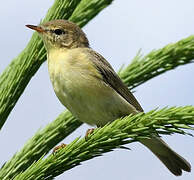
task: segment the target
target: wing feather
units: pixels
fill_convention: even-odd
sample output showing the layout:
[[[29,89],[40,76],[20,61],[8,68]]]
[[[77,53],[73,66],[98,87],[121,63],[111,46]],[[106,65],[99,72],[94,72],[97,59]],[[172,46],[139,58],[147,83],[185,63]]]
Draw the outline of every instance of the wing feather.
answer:
[[[91,49],[87,49],[88,54],[89,52],[89,58],[90,56],[91,60],[101,74],[105,83],[109,85],[111,87],[118,93],[128,102],[135,107],[138,111],[143,112],[143,110],[141,106],[138,102],[134,96],[127,87],[122,81],[116,73],[112,67],[105,59],[105,58],[93,50]]]

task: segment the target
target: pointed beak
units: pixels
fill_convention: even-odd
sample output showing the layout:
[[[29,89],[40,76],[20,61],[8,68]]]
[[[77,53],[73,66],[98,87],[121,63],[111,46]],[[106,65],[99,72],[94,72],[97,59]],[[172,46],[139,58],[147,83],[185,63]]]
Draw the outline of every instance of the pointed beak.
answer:
[[[25,26],[36,31],[40,33],[46,32],[45,31],[42,27],[38,26],[31,25],[27,25]]]

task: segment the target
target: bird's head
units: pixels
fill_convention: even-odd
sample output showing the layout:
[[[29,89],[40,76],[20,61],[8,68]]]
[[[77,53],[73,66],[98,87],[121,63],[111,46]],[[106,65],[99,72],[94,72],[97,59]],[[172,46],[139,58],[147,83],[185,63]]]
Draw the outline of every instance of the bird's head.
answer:
[[[82,47],[88,47],[89,45],[88,39],[87,38],[84,32],[75,24],[66,20],[53,20],[46,23],[38,25],[39,26],[30,25],[26,25],[27,27],[37,31],[43,39],[46,49],[49,50],[53,48],[66,48],[68,49]]]

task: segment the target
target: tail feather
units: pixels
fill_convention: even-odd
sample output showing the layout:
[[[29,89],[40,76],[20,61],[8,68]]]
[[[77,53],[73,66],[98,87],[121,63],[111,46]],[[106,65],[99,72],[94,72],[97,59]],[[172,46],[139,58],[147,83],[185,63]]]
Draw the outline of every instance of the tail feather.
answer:
[[[154,153],[163,163],[174,175],[178,176],[182,175],[182,170],[189,172],[191,171],[191,168],[189,163],[184,159],[182,157],[174,156],[174,154],[168,155],[170,156],[165,156],[155,153]]]
[[[182,170],[185,171],[190,172],[191,170],[191,165],[182,157],[171,149],[164,141],[157,137],[152,137],[154,138],[141,140],[142,145],[143,144],[151,150],[161,161],[174,175],[178,176],[182,175]]]

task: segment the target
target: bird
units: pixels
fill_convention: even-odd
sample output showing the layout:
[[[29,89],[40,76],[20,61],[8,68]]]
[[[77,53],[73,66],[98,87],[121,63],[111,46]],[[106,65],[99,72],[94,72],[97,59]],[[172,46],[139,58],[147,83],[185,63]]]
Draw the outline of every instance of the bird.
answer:
[[[74,23],[67,20],[59,19],[46,22],[39,25],[25,25],[29,28],[38,32],[44,43],[47,53],[47,58],[49,75],[56,95],[61,103],[76,117],[83,122],[93,126],[102,127],[111,122],[117,119],[131,114],[134,115],[144,111],[142,107],[128,88],[122,81],[109,63],[105,58],[90,47],[88,39],[82,29]],[[148,148],[152,153],[156,155],[163,164],[176,176],[180,176],[183,171],[191,172],[191,166],[187,160],[182,157],[170,148],[160,137],[154,135],[148,138],[139,141]]]

